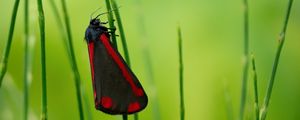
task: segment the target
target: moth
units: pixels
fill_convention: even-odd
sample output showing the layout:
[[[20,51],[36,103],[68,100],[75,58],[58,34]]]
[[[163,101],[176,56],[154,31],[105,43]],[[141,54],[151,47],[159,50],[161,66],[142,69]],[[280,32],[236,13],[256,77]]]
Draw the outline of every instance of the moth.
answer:
[[[98,17],[105,13],[101,13],[96,17],[91,19],[89,25],[86,30],[85,35],[85,39],[87,43],[91,71],[93,88],[94,94],[95,105],[96,109],[104,112],[110,114],[132,114],[138,112],[142,110],[146,107],[148,102],[148,98],[141,84],[136,76],[128,66],[120,54],[112,45],[110,38],[110,29],[104,26],[107,22],[101,22]]]

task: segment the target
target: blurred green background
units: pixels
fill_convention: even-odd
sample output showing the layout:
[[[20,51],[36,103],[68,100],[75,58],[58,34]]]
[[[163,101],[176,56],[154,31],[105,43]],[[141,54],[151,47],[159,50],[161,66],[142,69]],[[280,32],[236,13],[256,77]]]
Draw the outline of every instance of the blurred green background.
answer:
[[[226,101],[225,93],[231,96],[234,118],[237,118],[240,102],[241,80],[242,76],[243,32],[243,11],[242,0],[144,0],[132,0],[126,1],[118,0],[121,15],[131,59],[132,68],[140,80],[149,97],[149,103],[147,108],[139,113],[140,120],[151,120],[156,119],[155,115],[159,115],[161,120],[179,120],[179,82],[177,33],[176,28],[180,24],[183,36],[184,83],[186,115],[186,120],[222,120],[228,118]],[[73,76],[68,58],[60,32],[61,27],[57,25],[49,0],[43,0],[46,26],[46,43],[48,98],[48,112],[50,120],[75,120],[79,119]],[[300,45],[300,2],[296,0],[293,5],[287,32],[285,45],[282,52],[267,118],[269,120],[299,120],[300,96],[300,55],[299,51]],[[275,53],[278,44],[277,39],[282,28],[288,0],[249,0],[250,32],[250,50],[255,54],[257,66],[259,95],[260,105],[262,102],[270,76]],[[0,120],[19,120],[23,118],[24,29],[24,1],[21,1],[19,7],[11,51],[8,64],[8,70],[0,90]],[[83,1],[67,0],[67,6],[69,13],[75,51],[83,86],[89,107],[89,113],[84,109],[86,118],[91,114],[94,120],[121,120],[121,116],[114,116],[108,115],[94,109],[91,77],[88,58],[87,46],[84,40],[84,33],[89,23],[90,15],[97,8],[102,7],[101,12],[106,12],[104,0],[87,0]],[[41,108],[41,83],[40,60],[40,44],[36,0],[30,0],[30,29],[32,57],[32,79],[30,83],[29,103],[30,109],[30,120],[36,120],[40,118]],[[14,0],[0,0],[0,55],[2,58],[7,39]],[[245,119],[254,119],[253,77],[249,71],[247,101]],[[55,0],[61,13],[61,5],[59,0]],[[107,16],[102,16],[103,21],[107,20]],[[121,47],[121,40],[118,40],[120,49]]]

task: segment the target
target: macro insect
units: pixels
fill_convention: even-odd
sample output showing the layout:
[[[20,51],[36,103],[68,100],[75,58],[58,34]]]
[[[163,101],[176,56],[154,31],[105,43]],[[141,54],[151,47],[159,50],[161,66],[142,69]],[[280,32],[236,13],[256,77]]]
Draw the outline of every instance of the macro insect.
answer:
[[[130,114],[138,112],[142,110],[147,106],[148,100],[147,96],[137,77],[128,66],[120,54],[112,45],[110,39],[110,35],[111,29],[104,26],[107,22],[101,22],[99,18],[102,15],[108,13],[108,12],[97,15],[95,18],[91,18],[90,22],[85,34],[85,39],[87,43],[92,77],[92,81],[94,94],[95,105],[96,109],[104,112],[110,114]]]

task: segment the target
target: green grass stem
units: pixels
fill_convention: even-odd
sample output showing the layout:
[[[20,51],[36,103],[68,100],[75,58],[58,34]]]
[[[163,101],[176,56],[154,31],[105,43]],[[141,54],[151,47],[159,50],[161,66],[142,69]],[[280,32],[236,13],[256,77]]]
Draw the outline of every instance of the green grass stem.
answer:
[[[65,48],[67,52],[69,59],[70,63],[72,63],[71,60],[70,50],[67,36],[66,33],[67,35],[65,28],[61,17],[59,13],[58,8],[54,0],[49,0],[51,9],[55,17],[56,22],[59,28],[59,32],[61,35],[64,45]]]
[[[134,120],[138,120],[139,119],[138,114],[139,113],[135,113],[134,116]]]
[[[249,62],[249,28],[248,9],[248,0],[243,0],[244,8],[244,54],[243,68],[242,85],[241,94],[240,111],[239,120],[243,120],[244,116],[244,111],[246,102],[247,86],[248,72],[249,64],[248,60]]]
[[[115,35],[116,28],[114,24],[113,14],[111,6],[110,0],[105,0],[106,4],[106,6],[108,13],[108,20],[111,32],[110,31],[111,35],[111,39],[112,43],[113,44],[115,49],[118,49],[116,38],[116,33]],[[127,114],[123,114],[122,116],[123,120],[127,120],[128,118]],[[125,51],[125,47],[126,47],[127,50],[127,45],[125,46],[122,46],[124,47],[124,51]],[[128,57],[129,59],[128,50],[127,52]],[[135,116],[135,120],[137,118],[136,114]],[[114,8],[114,11],[118,10],[117,11],[119,10],[117,9],[115,10]],[[124,30],[123,32],[122,34],[124,34]],[[126,58],[126,62],[128,62],[127,60]],[[124,37],[125,39],[125,34]],[[121,34],[121,30],[120,33]]]
[[[123,120],[128,120],[128,118],[127,114],[123,114],[125,115],[122,115]]]
[[[281,53],[285,40],[286,32],[290,15],[291,7],[292,9],[293,0],[289,0],[289,1],[285,18],[284,24],[281,32],[279,38],[278,42],[279,42],[275,57],[272,70],[271,77],[268,84],[267,91],[265,96],[263,105],[261,109],[261,120],[265,120],[266,118],[268,108],[270,99],[271,99],[271,96],[274,83],[277,70],[277,69],[279,62]]]
[[[125,59],[127,64],[130,68],[130,65],[131,67],[130,60],[127,44],[125,34],[122,23],[120,13],[119,11],[117,2],[114,0],[110,1],[112,2],[112,9],[115,11],[113,12],[116,18],[117,23],[119,32],[120,34],[120,36],[123,48],[124,54]],[[138,113],[137,113],[135,114],[134,115],[134,120],[138,120]],[[123,115],[123,120],[127,120],[127,115]]]
[[[106,7],[108,12],[108,16],[109,28],[111,30],[110,34],[111,32],[111,40],[113,45],[115,49],[118,49],[117,45],[116,36],[115,34],[116,28],[114,24],[114,20],[112,11],[111,6],[110,0],[105,0],[106,4]]]
[[[9,57],[11,45],[14,31],[15,23],[18,9],[20,0],[15,0],[14,6],[12,14],[10,28],[7,42],[2,59],[0,65],[0,87],[1,87],[3,79],[4,79],[4,76],[7,70],[8,57]]]
[[[259,120],[260,113],[259,112],[259,107],[258,94],[257,75],[255,61],[254,55],[253,54],[251,55],[252,67],[253,78],[254,86],[254,98],[255,96],[254,102],[255,108],[256,120]]]
[[[88,99],[88,96],[86,95],[84,90],[85,90],[82,86],[82,92],[83,100],[85,104],[84,106],[86,110],[85,110],[87,115],[87,119],[89,120],[93,120],[92,109],[90,107],[90,103]],[[84,84],[81,85],[84,86]]]
[[[29,36],[29,3],[28,5],[29,0],[25,0],[24,3],[24,14],[25,12],[24,21],[24,26],[25,42],[25,46],[24,50],[25,54],[24,59],[24,80],[23,84],[24,88],[24,120],[27,120],[28,118],[28,113],[29,105],[28,107],[29,101],[28,103],[29,93],[29,86],[28,84],[30,79],[29,74],[31,74],[30,69],[30,61],[31,55],[30,57],[30,52],[29,47],[30,49],[29,43],[30,45]]]
[[[45,38],[45,22],[43,6],[42,0],[37,0],[38,11],[39,15],[39,22],[40,30],[41,48],[41,63],[42,81],[42,114],[41,119],[43,120],[47,120],[48,116],[47,111],[47,89],[46,72],[46,55]]]
[[[128,65],[128,66],[132,65],[130,63],[130,59],[127,45],[126,40],[126,39],[122,23],[120,13],[119,11],[117,2],[114,0],[112,0],[112,6],[114,10],[114,12],[118,26],[119,34],[120,32],[120,37],[121,39],[124,52],[124,55],[126,62]]]
[[[182,47],[182,36],[181,29],[182,28],[178,27],[178,39],[179,55],[179,81],[180,89],[179,87],[180,91],[180,120],[184,120],[185,118],[185,114],[184,101],[183,80],[184,79],[183,76],[183,68],[184,70],[183,63]]]
[[[66,4],[65,0],[62,0],[61,2],[63,10],[65,25],[66,25],[67,37],[68,38],[70,55],[72,60],[71,61],[72,68],[75,78],[75,84],[77,99],[79,112],[80,120],[84,120],[84,115],[81,97],[81,86],[80,75],[78,69],[76,60],[73,45],[73,41],[71,31],[70,21],[69,18],[66,6]]]

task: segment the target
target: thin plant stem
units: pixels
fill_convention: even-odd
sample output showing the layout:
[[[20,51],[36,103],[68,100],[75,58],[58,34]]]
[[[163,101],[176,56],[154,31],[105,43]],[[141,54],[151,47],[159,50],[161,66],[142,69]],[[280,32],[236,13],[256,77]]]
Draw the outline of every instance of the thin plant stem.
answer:
[[[138,120],[139,119],[138,114],[139,113],[135,113],[134,116],[134,120]]]
[[[93,120],[92,110],[91,112],[92,109],[90,108],[90,104],[88,100],[88,96],[86,95],[84,90],[85,90],[82,86],[82,92],[83,100],[85,104],[84,106],[86,110],[85,109],[88,118],[87,119],[89,120]],[[84,84],[81,85],[84,86]]]
[[[270,99],[271,97],[273,87],[277,70],[277,69],[279,62],[281,53],[285,40],[286,32],[290,15],[291,8],[293,3],[293,0],[289,0],[289,1],[285,18],[284,25],[280,34],[278,42],[279,42],[278,49],[277,47],[276,55],[274,60],[273,67],[270,80],[269,81],[266,94],[265,96],[263,105],[261,109],[261,120],[265,120],[266,118],[268,108]]]
[[[15,0],[14,6],[12,14],[10,28],[7,42],[2,59],[0,65],[0,87],[1,87],[3,79],[4,79],[4,76],[7,70],[8,57],[9,57],[11,45],[14,31],[15,23],[18,9],[20,0]]]
[[[114,24],[113,14],[111,10],[112,10],[111,7],[110,0],[105,0],[106,4],[106,6],[108,13],[108,19],[109,25],[111,32],[110,31],[111,35],[111,40],[113,45],[115,49],[118,49],[117,45],[116,36],[115,34],[116,28]]]
[[[52,12],[53,11],[55,18],[57,24],[60,29],[59,29],[62,39],[63,41],[64,39],[64,45],[68,55],[70,63],[71,63],[71,58],[70,53],[69,49],[70,50],[68,42],[68,39],[66,34],[67,34],[61,17],[59,14],[59,12],[55,2],[53,1],[55,0],[49,0],[51,8]]]
[[[256,120],[259,120],[260,113],[259,112],[259,107],[258,94],[257,79],[257,75],[255,61],[254,55],[252,53],[251,57],[252,65],[253,78],[254,86],[254,95],[255,99],[254,103],[255,107]]]
[[[128,120],[128,118],[127,114],[123,114],[122,116],[123,120]]]
[[[29,38],[29,3],[28,5],[29,0],[25,0],[24,3],[24,12],[25,14],[24,23],[25,21],[24,25],[25,41],[25,47],[24,66],[24,80],[23,84],[24,88],[24,120],[27,120],[28,118],[28,100],[29,92],[28,83],[30,78],[29,77],[30,71],[29,67],[30,63],[28,62],[30,62],[29,43],[30,43]]]
[[[183,69],[184,69],[183,65],[182,44],[182,36],[181,29],[182,28],[178,27],[178,43],[179,47],[178,45],[179,49],[179,77],[180,93],[180,120],[184,120],[185,118],[185,114],[184,101],[183,80]]]
[[[112,2],[112,7],[114,11],[114,15],[115,15],[118,26],[118,28],[120,35],[121,40],[124,52],[124,56],[127,64],[129,67],[131,66],[130,61],[130,59],[127,45],[126,40],[126,39],[122,23],[120,13],[118,7],[118,6],[115,0],[110,1]],[[134,120],[138,120],[138,114],[136,114],[138,113],[134,114]],[[127,120],[127,116],[125,113],[123,116],[123,120]]]
[[[118,29],[120,33],[120,37],[121,39],[124,52],[124,56],[127,64],[128,66],[132,65],[130,63],[130,59],[127,45],[126,40],[126,39],[122,23],[120,13],[118,7],[118,6],[115,0],[112,0],[112,6],[114,10],[114,12],[118,26]]]
[[[239,120],[243,120],[244,116],[244,111],[246,102],[247,86],[248,72],[249,64],[248,60],[249,62],[249,28],[248,9],[248,0],[243,0],[244,8],[244,53],[243,70],[242,85],[241,96],[240,109],[240,113]]]
[[[111,32],[109,33],[111,33],[111,37],[112,43],[115,49],[118,50],[116,38],[115,32],[116,30],[116,28],[114,24],[113,14],[112,12],[110,0],[105,0],[106,2],[106,6],[108,13],[108,20]],[[122,114],[123,120],[127,120],[128,117],[127,114],[123,114],[123,116]],[[126,62],[128,62],[127,59]],[[126,48],[127,50],[127,45]],[[136,116],[135,117],[136,119]]]
[[[57,24],[60,29],[59,28],[61,35],[63,41],[64,39],[64,45],[67,52],[68,57],[69,59],[69,61],[72,65],[72,59],[71,55],[70,50],[68,39],[66,35],[67,34],[63,24],[63,22],[59,14],[58,9],[54,1],[55,0],[50,0],[50,4],[54,14],[57,22],[59,24]],[[84,106],[86,110],[86,113],[88,117],[88,120],[92,120],[93,119],[91,109],[90,109],[88,100],[83,88],[84,85],[82,85],[81,90],[83,98],[83,102],[85,103]],[[75,78],[75,77],[79,77],[78,76],[74,76],[74,78],[75,79],[81,79],[79,78]]]
[[[46,72],[46,56],[45,39],[45,20],[44,16],[43,5],[42,0],[37,0],[38,11],[39,15],[39,22],[40,30],[41,48],[41,63],[42,81],[42,115],[41,119],[43,120],[47,120],[48,116],[47,111],[47,89]]]
[[[84,115],[82,103],[81,96],[81,84],[80,77],[78,69],[74,52],[73,43],[72,35],[71,32],[71,28],[68,14],[66,6],[66,4],[65,0],[62,0],[61,2],[63,10],[64,18],[66,26],[68,40],[69,42],[69,48],[71,59],[73,72],[75,77],[75,84],[77,99],[79,112],[80,120],[84,120]]]

